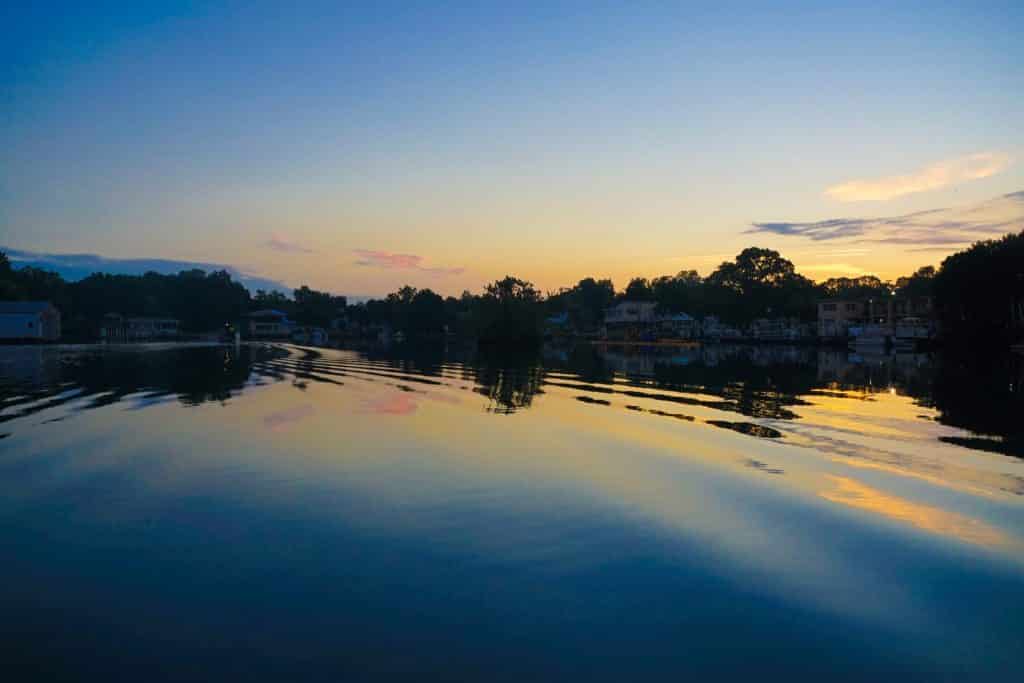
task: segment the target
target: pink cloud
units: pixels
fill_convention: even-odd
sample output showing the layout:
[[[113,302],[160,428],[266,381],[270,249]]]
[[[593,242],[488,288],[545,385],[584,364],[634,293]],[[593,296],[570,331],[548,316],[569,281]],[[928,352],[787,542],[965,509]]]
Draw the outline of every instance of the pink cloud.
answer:
[[[413,397],[407,393],[399,393],[377,399],[366,401],[359,412],[386,415],[409,415],[415,412],[417,408],[417,404]]]
[[[427,392],[419,395],[429,400],[450,404],[459,404],[460,400],[456,397],[451,395],[433,392]]]
[[[354,252],[359,258],[356,262],[357,265],[399,269],[416,269],[420,267],[422,257],[410,254],[400,254],[381,251],[362,249],[355,249]]]
[[[277,251],[295,253],[315,253],[312,249],[306,247],[299,244],[286,236],[279,233],[273,233],[270,238],[264,245]]]
[[[442,275],[458,275],[466,270],[462,267],[427,267],[422,265],[424,258],[414,254],[404,254],[364,249],[356,249],[352,251],[357,255],[356,265],[389,269],[414,270],[426,273]]]

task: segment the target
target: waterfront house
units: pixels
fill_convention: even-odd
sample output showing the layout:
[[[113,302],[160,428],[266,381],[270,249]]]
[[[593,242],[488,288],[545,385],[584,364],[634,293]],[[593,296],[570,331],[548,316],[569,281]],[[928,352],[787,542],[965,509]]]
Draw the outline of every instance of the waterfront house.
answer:
[[[817,329],[818,337],[822,339],[844,339],[848,336],[850,327],[860,326],[867,322],[869,305],[862,301],[832,299],[818,302]]]
[[[760,341],[797,341],[809,337],[814,334],[796,319],[792,318],[760,318],[753,321],[750,327],[750,334],[753,339]]]
[[[657,326],[662,337],[680,339],[695,339],[699,336],[700,328],[699,323],[691,316],[685,313],[679,313],[660,315],[657,316]]]
[[[172,339],[178,337],[180,333],[180,323],[178,319],[162,317],[133,317],[124,319],[126,341],[140,341],[158,339]]]
[[[0,303],[0,340],[55,341],[61,336],[61,318],[59,310],[49,302],[40,301],[16,302],[6,301]]]
[[[116,313],[107,313],[99,324],[99,336],[102,341],[111,342],[127,342],[148,341],[158,339],[174,339],[180,335],[180,321],[174,318],[164,317],[132,317],[128,318]]]
[[[894,297],[892,304],[892,317],[897,321],[902,319],[913,318],[927,321],[933,319],[935,315],[935,311],[933,298],[929,296],[919,296],[917,297]]]
[[[266,309],[252,312],[247,316],[249,336],[253,338],[267,338],[286,339],[290,337],[295,327],[294,323],[288,319],[284,312],[273,309]]]
[[[737,340],[742,339],[744,335],[738,328],[724,323],[716,316],[705,316],[702,327],[702,337],[710,341]]]
[[[125,340],[125,331],[124,318],[120,314],[114,313],[107,313],[103,318],[99,325],[98,333],[101,340],[107,342],[117,342]]]
[[[629,340],[645,338],[654,338],[655,334],[654,328],[657,321],[656,310],[657,306],[656,302],[640,301],[623,301],[605,310],[605,336],[610,339],[622,339]]]

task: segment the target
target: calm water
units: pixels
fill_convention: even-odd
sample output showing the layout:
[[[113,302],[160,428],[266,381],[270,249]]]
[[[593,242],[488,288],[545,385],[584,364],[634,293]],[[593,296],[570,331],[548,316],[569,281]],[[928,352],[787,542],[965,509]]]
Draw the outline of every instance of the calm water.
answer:
[[[0,601],[5,680],[679,680],[683,679],[1008,680],[1024,671],[1024,372],[1020,357],[963,359],[916,356],[866,358],[807,349],[722,347],[660,354],[579,348],[518,357],[437,351],[360,352],[259,345],[242,347],[0,348]]]

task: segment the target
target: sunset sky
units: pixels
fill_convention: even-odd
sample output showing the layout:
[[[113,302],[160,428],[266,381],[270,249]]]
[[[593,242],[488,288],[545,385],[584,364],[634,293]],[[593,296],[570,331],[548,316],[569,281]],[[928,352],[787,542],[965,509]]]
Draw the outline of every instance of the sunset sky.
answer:
[[[622,288],[632,275],[655,276],[693,268],[704,274],[748,245],[777,248],[813,279],[870,272],[895,278],[981,239],[1024,228],[1024,3],[907,4],[884,10],[842,4],[524,3],[364,3],[255,3],[38,3],[5,9],[0,56],[0,246],[25,252],[226,264],[253,276],[353,295],[379,295],[407,283],[452,295],[512,272],[550,290],[587,276],[610,277]]]

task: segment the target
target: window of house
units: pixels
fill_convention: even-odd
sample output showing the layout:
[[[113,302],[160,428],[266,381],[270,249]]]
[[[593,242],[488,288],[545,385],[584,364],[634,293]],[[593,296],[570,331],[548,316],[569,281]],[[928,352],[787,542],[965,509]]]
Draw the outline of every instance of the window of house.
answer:
[[[827,303],[823,305],[823,310],[826,311],[836,311],[837,309],[837,305],[833,303]]]
[[[846,311],[851,312],[855,311],[857,306],[853,303],[847,303],[846,306]]]

